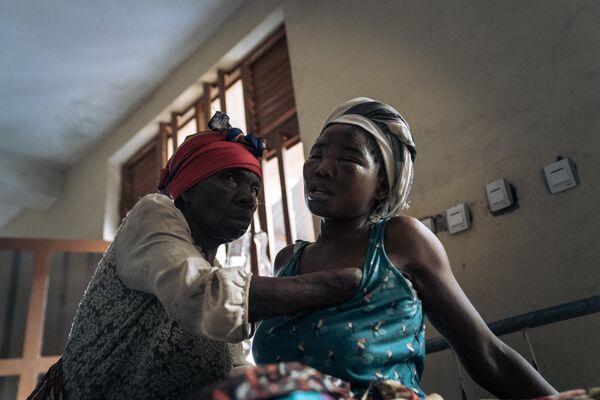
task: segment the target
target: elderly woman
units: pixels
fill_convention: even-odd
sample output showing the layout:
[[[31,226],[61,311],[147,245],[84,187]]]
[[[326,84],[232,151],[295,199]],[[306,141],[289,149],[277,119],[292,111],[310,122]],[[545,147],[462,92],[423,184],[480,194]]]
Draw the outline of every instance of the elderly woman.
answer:
[[[240,359],[239,342],[251,336],[251,321],[336,305],[348,299],[357,291],[361,273],[357,268],[323,272],[292,278],[272,278],[253,276],[243,268],[221,268],[215,257],[218,247],[241,236],[247,229],[257,205],[257,197],[261,188],[261,171],[258,157],[262,152],[262,143],[253,137],[244,137],[239,130],[230,128],[227,117],[221,114],[208,125],[214,130],[188,137],[162,172],[160,189],[165,193],[143,196],[128,214],[92,277],[76,315],[64,355],[59,363],[52,367],[30,398],[97,399],[179,399],[222,378],[236,365],[245,362]]]
[[[425,358],[424,311],[435,327],[448,341],[474,380],[484,388],[501,398],[530,398],[556,392],[523,358],[494,336],[467,298],[454,278],[445,250],[437,238],[416,219],[396,214],[408,205],[407,199],[412,183],[416,149],[407,123],[397,111],[388,105],[365,98],[356,98],[339,106],[328,116],[304,166],[305,194],[309,210],[321,218],[321,231],[315,243],[301,241],[282,250],[274,261],[281,277],[303,276],[318,271],[334,271],[347,266],[362,266],[363,276],[359,291],[352,299],[340,306],[313,312],[275,318],[261,323],[253,341],[254,358],[259,363],[297,361],[349,382],[355,390],[364,390],[374,379],[396,380],[423,399],[425,395],[419,385]],[[329,295],[337,294],[333,288]]]

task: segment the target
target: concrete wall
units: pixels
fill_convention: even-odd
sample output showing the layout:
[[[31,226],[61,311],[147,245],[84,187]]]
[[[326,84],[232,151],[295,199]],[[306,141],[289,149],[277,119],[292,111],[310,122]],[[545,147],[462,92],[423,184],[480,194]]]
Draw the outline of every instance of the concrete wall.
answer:
[[[597,180],[600,176],[599,94],[600,76],[600,3],[591,1],[430,1],[288,0],[282,2],[289,46],[300,127],[307,148],[316,137],[322,120],[333,106],[354,96],[369,96],[393,104],[410,122],[419,151],[410,214],[417,217],[439,213],[459,202],[467,202],[472,208],[475,223],[470,231],[454,236],[440,232],[458,281],[487,322],[600,293],[599,258],[595,245],[600,232],[600,211]],[[253,0],[224,25],[217,39],[206,45],[89,156],[69,172],[62,199],[47,213],[24,213],[2,231],[2,235],[101,239],[105,206],[108,159],[137,132],[155,119],[169,104],[261,20],[279,3]],[[600,384],[598,369],[600,318],[593,316],[532,330],[530,336],[544,375],[559,389]],[[423,386],[450,399],[459,398],[456,369],[449,351],[429,356]],[[553,197],[545,191],[540,169],[559,155],[572,157],[578,165],[581,186]],[[504,216],[492,217],[485,206],[484,185],[503,176],[517,188],[520,208]],[[502,338],[525,355],[526,349],[523,339],[517,334]],[[470,398],[489,396],[467,379],[467,391]],[[429,327],[428,337],[437,335]]]
[[[440,233],[458,281],[487,322],[600,293],[599,257],[596,246],[600,230],[600,190],[596,183],[600,176],[600,94],[600,11],[598,2],[522,1],[381,1],[370,7],[363,1],[320,1],[284,2],[284,10],[300,126],[306,148],[314,141],[324,117],[336,104],[356,96],[369,96],[393,104],[410,122],[418,150],[411,209],[406,214],[418,217],[440,213],[459,202],[467,202],[472,208],[475,223],[470,231],[454,236]],[[543,373],[560,389],[600,384],[598,369],[600,318],[593,316],[530,331],[530,337]],[[581,186],[553,197],[546,192],[540,170],[559,155],[572,157],[578,164]],[[456,371],[450,352],[433,355],[426,365],[424,387],[450,398],[459,398]],[[493,217],[486,208],[484,185],[503,176],[516,186],[520,208],[508,215]],[[518,334],[503,339],[527,355],[524,339]],[[467,381],[469,398],[488,395]],[[430,328],[428,337],[438,335]]]

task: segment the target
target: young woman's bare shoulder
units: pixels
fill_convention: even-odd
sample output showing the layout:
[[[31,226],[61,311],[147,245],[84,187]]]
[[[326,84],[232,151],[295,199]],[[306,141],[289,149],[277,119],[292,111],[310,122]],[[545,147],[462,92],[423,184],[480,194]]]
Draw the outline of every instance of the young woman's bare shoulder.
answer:
[[[397,216],[392,218],[387,222],[386,231],[386,237],[392,236],[397,239],[393,242],[400,241],[404,243],[411,244],[425,240],[430,240],[432,235],[428,228],[416,218],[408,216]]]
[[[438,252],[441,245],[435,235],[424,225],[418,219],[407,216],[398,216],[390,219],[387,224],[385,235],[385,244],[388,255],[392,257],[392,261],[396,261],[402,265],[421,264],[425,259],[429,259],[433,254]]]
[[[288,264],[292,257],[294,252],[294,244],[290,244],[292,245],[287,246],[278,252],[275,258],[274,265],[274,272],[277,273],[284,267]]]

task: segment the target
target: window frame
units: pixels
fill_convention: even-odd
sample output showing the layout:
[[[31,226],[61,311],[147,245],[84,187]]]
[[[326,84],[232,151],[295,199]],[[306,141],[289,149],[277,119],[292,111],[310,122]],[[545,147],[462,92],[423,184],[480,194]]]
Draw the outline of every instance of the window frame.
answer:
[[[167,163],[169,149],[174,153],[177,148],[178,138],[181,128],[195,118],[197,132],[207,129],[208,121],[212,115],[211,108],[212,102],[218,99],[221,111],[227,112],[226,91],[241,78],[242,83],[246,124],[248,132],[253,132],[267,141],[267,149],[263,157],[263,163],[277,157],[283,212],[286,243],[291,244],[295,238],[292,226],[290,204],[288,196],[289,190],[286,181],[286,150],[302,141],[299,132],[286,132],[277,130],[290,122],[297,127],[297,115],[293,90],[291,83],[291,72],[285,27],[282,25],[258,45],[244,58],[229,70],[218,69],[216,82],[203,82],[203,93],[182,111],[171,111],[169,121],[159,121],[159,133],[137,153],[141,153],[152,143],[158,140],[161,144],[161,167]],[[255,92],[252,66],[277,47],[283,40],[286,52],[283,56],[288,62],[292,105],[272,121],[259,121],[256,110],[256,104],[253,96]],[[251,268],[253,273],[258,274],[258,257],[254,237],[255,233],[263,229],[272,238],[273,227],[268,226],[264,192],[269,188],[265,188],[260,192],[257,223],[253,220],[251,226],[252,237],[250,242]],[[134,155],[126,164],[131,164]],[[266,248],[267,254],[270,254],[270,249]]]

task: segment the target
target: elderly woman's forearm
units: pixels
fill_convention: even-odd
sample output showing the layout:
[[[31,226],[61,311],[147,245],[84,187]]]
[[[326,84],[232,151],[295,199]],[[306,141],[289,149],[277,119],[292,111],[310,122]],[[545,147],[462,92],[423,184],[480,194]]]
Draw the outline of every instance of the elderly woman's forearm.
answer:
[[[249,295],[249,320],[253,322],[284,315],[292,314],[303,311],[308,311],[335,306],[351,299],[355,294],[360,284],[362,273],[359,268],[344,268],[346,269],[326,271],[291,277],[274,278],[253,276],[251,281]]]

